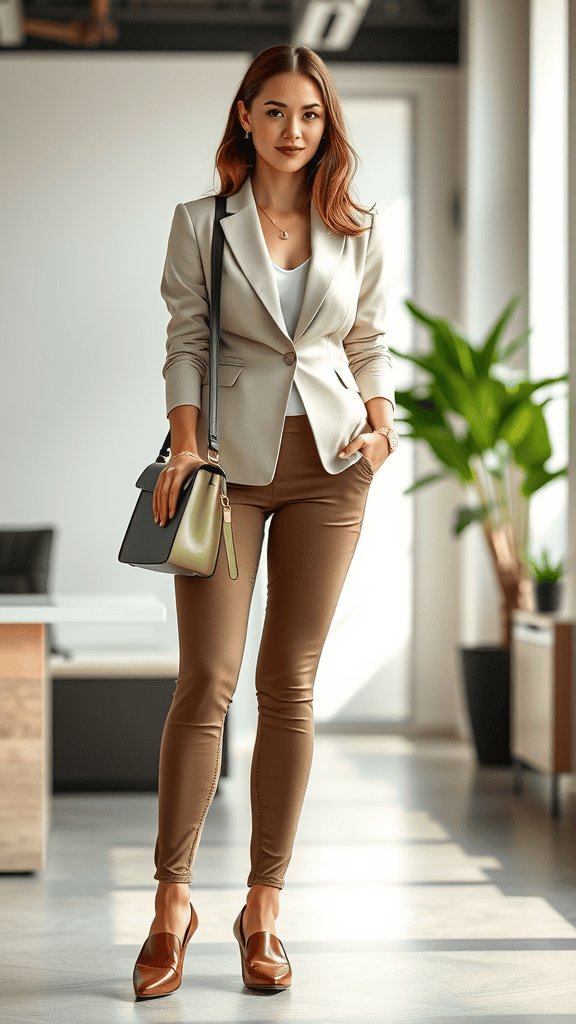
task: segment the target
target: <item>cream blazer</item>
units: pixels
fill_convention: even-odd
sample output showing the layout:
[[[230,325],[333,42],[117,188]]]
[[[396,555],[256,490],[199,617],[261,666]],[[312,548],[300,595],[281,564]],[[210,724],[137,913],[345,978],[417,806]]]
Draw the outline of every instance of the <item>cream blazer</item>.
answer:
[[[367,426],[366,400],[379,395],[395,402],[390,353],[384,339],[383,245],[376,215],[365,216],[370,229],[356,238],[329,232],[313,202],[311,208],[311,261],[300,315],[293,341],[287,333],[272,265],[249,179],[227,202],[228,216],[222,221],[225,237],[222,284],[219,389],[219,459],[230,483],[266,485],[274,478],[290,389],[294,379],[304,405],[324,468],[331,474],[340,473],[361,456],[357,453],[348,460],[338,459],[338,452]],[[175,206],[160,291],[171,315],[167,330],[166,359],[162,370],[166,388],[166,413],[185,403],[200,408],[197,427],[198,452],[207,457],[209,301],[214,197],[209,196]]]

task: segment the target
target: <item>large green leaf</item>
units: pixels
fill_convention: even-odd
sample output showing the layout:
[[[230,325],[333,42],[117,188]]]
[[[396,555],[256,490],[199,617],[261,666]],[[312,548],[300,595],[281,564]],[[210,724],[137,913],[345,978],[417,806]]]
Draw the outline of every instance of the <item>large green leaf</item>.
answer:
[[[522,494],[527,498],[531,497],[534,493],[554,479],[568,476],[568,467],[565,467],[555,472],[551,473],[544,469],[542,465],[531,467],[526,474],[525,479],[520,489]]]
[[[412,313],[415,318],[420,320],[425,325],[431,328],[435,327],[436,318],[429,314],[428,314],[411,299],[405,299],[404,304]]]
[[[428,444],[438,461],[448,469],[455,472],[463,483],[473,482],[474,477],[469,465],[469,458],[468,445],[455,437],[449,428],[417,424],[411,423],[413,430],[412,435],[413,439],[423,440]]]
[[[430,397],[422,398],[415,395],[412,390],[398,390],[395,392],[396,406],[406,409],[412,419],[420,423],[431,425],[445,426],[445,421],[437,404]]]
[[[488,374],[490,368],[495,360],[497,346],[503,331],[511,318],[520,300],[520,294],[515,294],[506,306],[490,331],[483,346],[479,351],[478,356],[477,365],[481,374]]]
[[[468,380],[473,380],[476,375],[468,344],[463,341],[460,337],[452,332],[449,322],[444,319],[437,318],[433,332],[433,341],[438,355],[445,364]]]
[[[427,313],[410,300],[405,300],[404,305],[431,331],[433,350],[440,361],[468,379],[473,379],[476,374],[470,343],[460,334],[456,331],[450,321],[445,318],[433,316]]]
[[[431,397],[440,397],[450,409],[468,422],[472,437],[479,451],[482,451],[492,446],[493,433],[481,410],[481,403],[482,393],[471,389],[464,380],[452,371],[448,371],[443,380],[435,379],[431,387]]]
[[[500,435],[509,444],[515,460],[520,467],[530,467],[536,464],[541,464],[548,460],[552,453],[546,422],[541,408],[530,401],[526,401],[514,409],[510,415],[501,426]]]
[[[523,403],[533,394],[538,390],[544,387],[557,383],[567,382],[570,374],[566,373],[556,377],[544,378],[537,381],[524,380],[514,384],[508,384],[504,385],[506,393],[502,401],[502,412],[505,414],[515,406]]]
[[[496,357],[496,361],[502,364],[506,364],[511,357],[521,348],[525,346],[529,337],[532,332],[533,328],[529,327],[518,336],[518,337],[507,344],[504,348],[500,348]]]
[[[493,448],[498,436],[498,428],[500,424],[502,392],[506,390],[501,383],[485,376],[477,382],[474,396],[479,415],[485,426],[487,437],[486,447]]]
[[[400,352],[394,348],[389,346],[389,350],[392,355],[405,359],[413,363],[422,369],[434,375],[443,372],[443,365],[438,359],[435,353],[417,354]]]
[[[408,495],[413,493],[422,487],[437,481],[444,480],[450,478],[453,474],[445,472],[438,473],[433,473],[421,478],[417,480],[403,492],[403,495]]]
[[[525,344],[531,329],[525,331],[506,346],[502,344],[502,335],[519,301],[519,296],[515,294],[497,319],[480,349],[473,348],[468,339],[447,319],[432,316],[409,299],[404,305],[431,333],[431,347],[427,354],[407,354],[390,348],[391,354],[412,362],[429,375],[428,381],[396,393],[396,404],[408,414],[402,419],[411,438],[425,442],[444,469],[414,482],[411,491],[451,475],[465,485],[475,481],[470,464],[473,456],[497,455],[483,460],[487,471],[505,484],[505,464],[513,462],[526,473],[521,493],[527,496],[565,472],[549,473],[543,465],[551,457],[551,448],[543,408],[552,397],[537,405],[531,398],[542,387],[569,381],[569,374],[532,381],[524,376],[513,383],[497,379],[493,372]],[[456,415],[459,427],[464,423],[467,427],[466,433],[456,433],[451,421],[451,413]],[[475,512],[477,517],[487,513],[480,509]]]
[[[467,506],[462,506],[457,509],[455,523],[453,527],[453,531],[456,535],[460,535],[468,526],[476,522],[481,522],[486,519],[490,511],[498,507],[496,502],[492,502],[485,505],[475,507]]]

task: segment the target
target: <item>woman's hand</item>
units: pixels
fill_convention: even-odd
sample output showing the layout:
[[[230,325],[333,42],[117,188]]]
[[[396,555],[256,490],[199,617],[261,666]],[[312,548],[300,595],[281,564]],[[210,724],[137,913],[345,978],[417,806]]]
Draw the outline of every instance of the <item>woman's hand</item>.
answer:
[[[374,473],[382,466],[391,453],[389,444],[386,436],[379,432],[372,431],[367,433],[363,433],[352,439],[350,443],[341,450],[338,457],[347,458],[355,451],[362,450],[362,454],[367,460],[371,466]]]
[[[200,465],[206,462],[198,455],[192,455],[183,453],[172,457],[159,476],[153,494],[152,503],[154,519],[157,524],[164,526],[169,518],[173,518],[178,498],[183,483]]]

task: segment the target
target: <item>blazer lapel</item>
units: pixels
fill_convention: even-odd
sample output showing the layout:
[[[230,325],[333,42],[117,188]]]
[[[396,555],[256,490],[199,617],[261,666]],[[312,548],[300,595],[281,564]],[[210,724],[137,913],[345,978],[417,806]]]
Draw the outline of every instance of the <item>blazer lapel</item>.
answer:
[[[231,214],[222,220],[222,226],[227,242],[243,272],[284,336],[292,343],[286,329],[271,261],[262,230],[252,190],[251,181],[249,177],[240,190],[227,200],[227,209]]]
[[[345,241],[344,236],[330,232],[318,211],[313,200],[311,206],[311,260],[300,314],[295,331],[294,345],[305,332],[318,311],[327,294],[340,263]]]
[[[274,320],[282,334],[291,344],[295,344],[305,332],[318,311],[328,292],[339,265],[345,242],[344,236],[329,231],[312,200],[311,207],[311,260],[300,314],[293,341],[287,333],[272,264],[261,227],[249,177],[240,190],[227,201],[228,216],[222,221],[223,230],[227,241],[239,265],[253,288]]]

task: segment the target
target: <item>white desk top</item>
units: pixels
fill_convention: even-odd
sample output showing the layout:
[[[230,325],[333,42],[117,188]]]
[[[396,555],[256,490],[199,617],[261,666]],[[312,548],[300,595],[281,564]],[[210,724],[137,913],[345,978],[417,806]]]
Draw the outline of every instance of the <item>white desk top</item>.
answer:
[[[67,622],[150,622],[167,621],[167,607],[153,595],[132,594],[106,595],[77,595],[51,594],[47,595],[15,594],[0,594],[0,623],[23,623],[42,622],[46,623]]]

